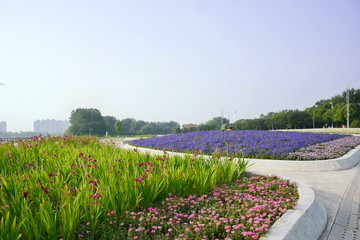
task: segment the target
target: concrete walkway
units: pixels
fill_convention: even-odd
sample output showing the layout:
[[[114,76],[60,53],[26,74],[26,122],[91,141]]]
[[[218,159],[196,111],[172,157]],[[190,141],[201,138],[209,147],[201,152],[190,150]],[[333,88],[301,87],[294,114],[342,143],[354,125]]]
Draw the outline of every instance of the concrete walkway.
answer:
[[[260,171],[263,173],[271,175],[275,174],[281,177],[288,178],[311,187],[315,195],[314,204],[308,204],[308,207],[317,206],[317,210],[312,207],[314,221],[322,214],[319,210],[324,206],[327,213],[327,222],[320,231],[321,234],[308,235],[309,231],[319,231],[319,229],[312,229],[307,222],[296,221],[297,231],[300,231],[297,236],[301,236],[301,230],[304,234],[303,239],[336,240],[340,239],[351,240],[360,239],[359,227],[360,215],[360,164],[360,146],[346,154],[344,157],[333,160],[328,160],[310,161],[314,163],[303,162],[306,167],[301,166],[301,163],[292,163],[284,164],[284,161],[278,160],[272,160],[271,164],[265,160],[259,160],[253,161],[254,165],[250,169],[250,171]],[[281,237],[270,237],[266,239],[299,239],[286,234]],[[162,153],[162,151],[138,148],[141,151],[157,153]],[[135,147],[119,143],[118,146],[132,149]],[[306,211],[302,209],[296,213],[306,214]],[[290,224],[291,221],[282,221],[282,224]],[[318,228],[315,221],[313,225]]]
[[[350,183],[347,188],[343,197],[338,211],[334,222],[330,229],[329,234],[327,239],[331,240],[346,239],[350,239],[354,240],[356,239],[360,239],[360,165],[358,165],[357,169],[352,178]],[[324,239],[326,239],[326,232],[324,235]]]

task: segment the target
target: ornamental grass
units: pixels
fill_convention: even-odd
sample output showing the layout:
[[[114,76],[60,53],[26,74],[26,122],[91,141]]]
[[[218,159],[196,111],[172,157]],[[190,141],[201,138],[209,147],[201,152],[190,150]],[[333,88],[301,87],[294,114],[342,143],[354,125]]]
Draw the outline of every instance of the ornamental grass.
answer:
[[[247,162],[243,160],[237,161],[223,161],[216,157],[208,159],[189,154],[183,157],[170,157],[165,153],[155,156],[148,154],[142,154],[136,151],[119,149],[110,144],[101,144],[96,138],[74,137],[52,137],[46,136],[1,143],[0,148],[0,239],[71,239],[85,237],[101,238],[102,233],[98,231],[108,220],[111,215],[119,224],[122,219],[127,219],[127,212],[136,212],[160,202],[171,194],[180,198],[190,195],[204,196],[212,186],[229,183],[241,178],[247,166]]]

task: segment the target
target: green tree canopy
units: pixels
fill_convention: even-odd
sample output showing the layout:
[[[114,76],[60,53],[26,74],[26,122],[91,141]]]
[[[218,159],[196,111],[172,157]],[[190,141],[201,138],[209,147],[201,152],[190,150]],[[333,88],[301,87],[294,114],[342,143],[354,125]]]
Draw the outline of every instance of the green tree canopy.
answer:
[[[66,133],[72,135],[92,135],[101,136],[105,135],[106,130],[107,126],[106,123],[99,110],[91,108],[89,109],[83,108],[79,108],[75,110],[74,109],[71,113],[70,120],[70,126],[67,130]]]
[[[120,121],[116,121],[114,125],[115,130],[117,134],[120,134],[121,131],[121,127],[122,125]]]
[[[152,132],[152,126],[150,124],[146,124],[142,126],[140,130],[141,134],[147,135],[145,134],[151,134]]]
[[[179,126],[174,126],[172,129],[172,133],[174,134],[179,133],[181,133],[181,130]]]
[[[103,117],[105,122],[106,122],[106,132],[108,132],[108,135],[112,136],[116,135],[115,124],[117,120],[115,117],[111,116],[105,116]]]

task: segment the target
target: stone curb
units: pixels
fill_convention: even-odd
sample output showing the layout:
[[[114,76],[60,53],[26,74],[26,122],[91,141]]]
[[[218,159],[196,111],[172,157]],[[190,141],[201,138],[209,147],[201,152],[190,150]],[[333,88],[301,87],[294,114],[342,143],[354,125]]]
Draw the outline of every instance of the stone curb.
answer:
[[[359,145],[340,158],[325,160],[300,161],[288,160],[253,159],[245,158],[245,160],[249,160],[252,165],[249,169],[260,170],[264,169],[269,170],[278,170],[301,171],[309,172],[316,171],[336,171],[349,169],[354,167],[358,165],[360,161],[360,145]],[[132,149],[136,148],[143,151],[155,154],[161,154],[164,152],[161,150],[157,150],[138,147],[132,146],[127,144],[122,148]],[[183,153],[172,152],[168,151],[167,153],[170,155],[182,155]],[[204,155],[203,157],[208,158],[209,156]]]
[[[280,239],[285,240],[315,240],[319,238],[326,226],[327,222],[327,212],[324,206],[316,196],[313,190],[306,184],[290,178],[286,178],[297,183],[300,197],[295,210],[287,210],[283,216],[275,222],[274,226],[271,226],[270,231],[266,234],[267,235],[259,239],[266,240],[276,240]],[[142,152],[146,152],[154,154],[160,154],[164,151],[142,148],[136,148]],[[248,170],[246,172],[251,174],[272,175],[270,174],[255,170]],[[170,155],[182,155],[182,153],[167,152]],[[132,145],[127,145],[123,148],[134,149]],[[276,163],[285,160],[272,160]],[[360,156],[359,146],[356,151]],[[285,178],[281,176],[277,175],[278,177]],[[351,155],[354,155],[354,151]],[[261,161],[267,161],[266,159]]]
[[[276,240],[280,239],[285,240],[314,240],[318,239],[326,227],[327,221],[327,212],[321,201],[316,196],[313,190],[306,184],[290,178],[277,175],[279,177],[287,179],[296,182],[300,197],[295,210],[287,210],[283,216],[274,223],[270,228],[270,231],[263,237],[259,239],[263,240]],[[252,174],[271,175],[271,174],[258,171],[249,170],[248,173]]]

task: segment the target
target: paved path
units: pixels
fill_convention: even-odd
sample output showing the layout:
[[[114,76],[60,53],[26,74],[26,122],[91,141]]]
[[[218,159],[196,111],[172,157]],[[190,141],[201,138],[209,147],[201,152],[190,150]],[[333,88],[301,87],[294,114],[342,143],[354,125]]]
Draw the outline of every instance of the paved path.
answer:
[[[338,240],[342,239],[346,240],[349,239],[353,240],[360,239],[360,165],[358,165],[355,174],[354,174],[350,183],[346,189],[338,211],[334,222],[331,227],[327,240]]]

